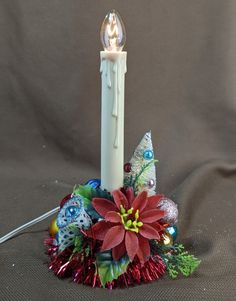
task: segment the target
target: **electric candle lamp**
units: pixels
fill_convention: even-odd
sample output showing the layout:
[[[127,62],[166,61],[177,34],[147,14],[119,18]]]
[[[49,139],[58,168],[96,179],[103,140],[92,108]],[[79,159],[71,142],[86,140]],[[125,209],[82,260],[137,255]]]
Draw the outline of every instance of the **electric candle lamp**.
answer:
[[[49,267],[60,278],[71,276],[76,283],[81,283],[95,287],[106,287],[110,290],[114,287],[126,287],[159,279],[167,271],[173,280],[180,273],[187,277],[196,269],[200,262],[197,258],[185,251],[184,246],[175,242],[178,233],[176,225],[178,218],[178,209],[176,204],[162,194],[156,192],[156,171],[151,132],[147,132],[135,150],[129,162],[124,165],[124,87],[126,68],[126,52],[122,51],[126,38],[124,25],[118,13],[112,10],[105,18],[101,28],[101,40],[105,50],[100,52],[101,62],[101,128],[101,179],[91,179],[83,185],[76,185],[71,193],[64,197],[56,208],[21,226],[0,238],[0,244],[11,238],[31,226],[58,212],[57,216],[51,223],[49,231],[50,235],[45,241],[50,262]]]
[[[124,175],[123,171],[124,159],[124,84],[126,69],[126,52],[122,50],[124,46],[126,38],[125,29],[124,25],[118,13],[113,10],[107,14],[103,22],[100,33],[101,41],[105,50],[100,52],[101,61],[101,65],[100,69],[102,82],[102,91],[101,100],[102,104],[101,115],[101,187],[110,191],[112,191],[123,186]]]

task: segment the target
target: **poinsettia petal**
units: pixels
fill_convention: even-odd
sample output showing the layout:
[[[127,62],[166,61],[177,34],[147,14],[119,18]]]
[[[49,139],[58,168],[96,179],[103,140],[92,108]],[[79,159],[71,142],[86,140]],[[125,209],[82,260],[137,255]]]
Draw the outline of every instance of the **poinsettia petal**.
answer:
[[[128,187],[126,191],[126,194],[129,205],[130,208],[132,204],[135,196],[134,195],[134,191],[132,187]]]
[[[118,225],[110,228],[107,232],[104,238],[103,243],[101,249],[101,251],[108,250],[113,248],[121,243],[124,238],[125,232],[123,225]]]
[[[105,220],[110,222],[117,223],[121,223],[121,218],[118,212],[112,211],[108,212],[105,216]]]
[[[138,250],[139,246],[138,238],[136,234],[135,233],[130,231],[126,231],[125,238],[125,244],[128,255],[131,261],[133,260]]]
[[[165,195],[160,194],[156,194],[158,195],[154,195],[149,197],[148,198],[147,204],[145,209],[147,210],[151,210],[152,209],[157,208],[157,206],[160,201],[164,196]]]
[[[107,232],[110,228],[112,224],[108,222],[104,221],[100,221],[95,224],[89,229],[84,231],[87,235],[89,237],[99,240],[104,240],[104,238]]]
[[[155,228],[148,224],[145,224],[141,227],[140,227],[139,231],[140,235],[141,235],[146,238],[151,239],[159,239],[160,237],[160,236],[158,232]]]
[[[119,190],[114,190],[112,193],[114,200],[118,209],[119,211],[120,209],[121,204],[124,208],[128,209],[128,201],[125,195]]]
[[[132,206],[134,210],[135,213],[138,208],[140,213],[145,207],[147,203],[147,191],[143,191],[137,195],[132,204]]]
[[[139,251],[138,249],[137,255],[141,263],[142,264],[143,264],[147,261],[150,256],[150,245],[148,239],[141,236],[139,236]]]
[[[119,260],[126,252],[125,243],[124,239],[121,243],[112,249],[112,256],[114,260]]]
[[[153,222],[157,221],[163,217],[164,217],[165,212],[161,210],[157,209],[153,209],[151,210],[143,210],[143,211],[140,215],[140,221],[142,221],[144,223],[153,223]]]
[[[106,213],[110,211],[117,211],[116,205],[111,201],[103,198],[93,198],[92,203],[93,206],[98,213],[103,217],[105,217]]]
[[[154,222],[156,223],[151,223],[150,226],[151,226],[157,230],[159,232],[164,230],[166,228],[158,222]]]

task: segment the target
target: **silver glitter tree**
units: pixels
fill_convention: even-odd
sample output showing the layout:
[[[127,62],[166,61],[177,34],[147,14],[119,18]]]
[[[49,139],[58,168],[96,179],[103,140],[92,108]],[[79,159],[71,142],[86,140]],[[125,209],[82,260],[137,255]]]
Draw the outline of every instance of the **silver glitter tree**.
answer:
[[[155,162],[158,161],[154,159],[153,144],[152,146],[151,132],[147,132],[142,139],[140,143],[135,150],[133,155],[129,163],[126,163],[124,167],[125,172],[124,177],[124,185],[125,187],[129,186],[133,187],[136,194],[143,190],[147,190],[149,195],[154,195],[156,192],[156,173]]]

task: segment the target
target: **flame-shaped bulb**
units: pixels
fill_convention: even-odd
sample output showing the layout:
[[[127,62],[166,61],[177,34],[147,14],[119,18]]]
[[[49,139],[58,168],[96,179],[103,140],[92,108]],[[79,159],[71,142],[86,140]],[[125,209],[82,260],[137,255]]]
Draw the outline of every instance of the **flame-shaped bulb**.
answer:
[[[122,20],[119,14],[114,10],[113,10],[107,14],[102,24],[100,34],[102,45],[103,43],[104,50],[109,51],[122,51],[123,48],[126,40],[126,34],[124,25]]]

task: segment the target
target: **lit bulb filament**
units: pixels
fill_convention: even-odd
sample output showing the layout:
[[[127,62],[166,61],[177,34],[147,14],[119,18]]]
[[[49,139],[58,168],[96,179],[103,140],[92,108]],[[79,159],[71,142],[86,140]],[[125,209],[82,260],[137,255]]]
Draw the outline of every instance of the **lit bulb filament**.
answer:
[[[111,47],[115,46],[116,48],[117,44],[118,32],[118,27],[116,23],[111,23],[113,24],[108,24],[107,26],[107,30],[109,38],[110,45]]]

